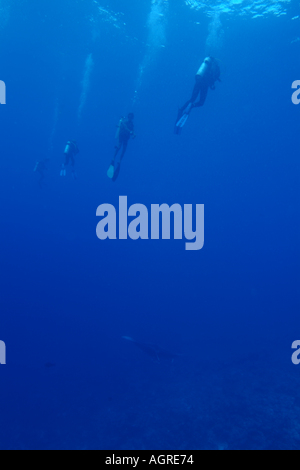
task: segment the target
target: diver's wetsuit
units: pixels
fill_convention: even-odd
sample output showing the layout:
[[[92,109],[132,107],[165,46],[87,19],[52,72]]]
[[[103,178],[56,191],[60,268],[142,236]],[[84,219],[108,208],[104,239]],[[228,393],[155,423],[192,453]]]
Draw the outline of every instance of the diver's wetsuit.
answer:
[[[119,123],[118,128],[117,135],[116,133],[117,144],[115,148],[115,153],[109,170],[108,175],[114,183],[116,181],[119,175],[122,161],[127,149],[128,142],[130,137],[135,138],[134,128],[134,124],[133,120],[135,115],[131,112],[128,116],[128,119],[122,118]],[[115,161],[118,154],[122,148],[122,151],[119,162],[115,166]]]
[[[118,145],[117,145],[115,154],[114,159],[117,155],[121,148],[123,147],[122,152],[120,159],[121,162],[127,150],[127,148],[129,139],[134,132],[134,124],[132,120],[126,119],[127,120],[122,120],[119,131],[118,140]]]
[[[182,112],[187,108],[189,104],[193,104],[193,107],[202,107],[205,103],[210,85],[209,77],[204,76],[196,75],[195,79],[196,81],[191,98],[181,109]],[[199,95],[200,95],[200,99],[196,104],[196,101]]]

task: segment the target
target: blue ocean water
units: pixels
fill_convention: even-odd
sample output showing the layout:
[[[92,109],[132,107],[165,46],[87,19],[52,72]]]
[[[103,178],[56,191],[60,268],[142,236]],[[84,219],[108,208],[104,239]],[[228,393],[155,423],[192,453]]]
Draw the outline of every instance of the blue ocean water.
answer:
[[[0,79],[6,83],[7,104],[0,107],[1,131],[0,151],[1,229],[0,339],[6,343],[7,364],[0,369],[0,449],[109,449],[124,450],[163,449],[300,449],[300,366],[292,365],[292,342],[299,339],[299,193],[299,107],[292,104],[292,82],[299,79],[299,2],[248,1],[200,2],[193,0],[51,0],[0,0]],[[124,240],[99,241],[96,236],[96,208],[105,202],[118,207],[119,196],[127,195],[129,204],[205,204],[205,246],[198,252],[185,252],[184,241]],[[209,53],[218,58],[222,70],[221,81],[209,94],[204,107],[193,111],[180,137],[173,134],[178,109],[191,95],[196,71]],[[137,138],[129,143],[118,180],[113,184],[106,175],[114,151],[116,126],[121,116],[134,111]],[[72,179],[70,168],[65,179],[59,176],[65,145],[69,139],[77,139],[80,153],[76,159],[77,182]],[[172,360],[156,360],[121,338],[126,335],[182,355]],[[36,162],[49,158],[42,188],[34,170]]]

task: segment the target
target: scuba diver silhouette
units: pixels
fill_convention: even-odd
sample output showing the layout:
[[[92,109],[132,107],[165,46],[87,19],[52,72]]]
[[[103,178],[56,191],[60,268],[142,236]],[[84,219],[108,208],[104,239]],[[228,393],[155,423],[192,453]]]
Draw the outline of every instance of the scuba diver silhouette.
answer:
[[[133,124],[134,117],[134,113],[129,113],[127,119],[123,117],[119,122],[118,129],[116,134],[117,144],[115,147],[115,153],[109,169],[107,173],[108,177],[114,182],[115,182],[119,175],[121,164],[127,149],[128,143],[131,136],[133,140],[136,138],[136,134],[134,132],[134,122]],[[122,148],[122,151],[119,162],[115,167],[115,160],[118,154]]]
[[[207,57],[202,64],[196,75],[195,79],[196,81],[191,98],[183,107],[179,109],[178,116],[176,121],[175,130],[175,134],[180,134],[182,128],[183,128],[187,121],[191,111],[194,108],[203,106],[206,100],[209,89],[215,90],[215,81],[221,81],[220,78],[221,71],[216,59],[212,57]],[[199,102],[196,101],[199,95]]]
[[[77,179],[77,176],[75,172],[75,157],[79,152],[78,145],[77,147],[77,142],[72,140],[73,141],[68,141],[64,152],[65,158],[65,160],[62,166],[61,173],[60,171],[60,176],[65,177],[66,175],[66,168],[69,164],[70,160],[71,161],[72,171],[72,175],[74,179]]]
[[[38,173],[39,177],[39,185],[41,188],[47,185],[45,183],[44,181],[45,177],[45,173],[47,170],[47,165],[50,160],[51,159],[47,158],[41,161],[37,161],[34,170],[34,172]]]

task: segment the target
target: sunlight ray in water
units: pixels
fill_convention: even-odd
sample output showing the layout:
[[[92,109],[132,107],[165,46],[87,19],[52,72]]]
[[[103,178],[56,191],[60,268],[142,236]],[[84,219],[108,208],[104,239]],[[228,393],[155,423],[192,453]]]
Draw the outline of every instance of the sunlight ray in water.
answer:
[[[82,113],[82,111],[85,105],[87,96],[90,86],[90,81],[91,75],[94,65],[94,63],[92,54],[89,54],[86,60],[84,71],[84,75],[82,83],[82,91],[80,99],[80,102],[78,110],[78,120],[80,120]]]

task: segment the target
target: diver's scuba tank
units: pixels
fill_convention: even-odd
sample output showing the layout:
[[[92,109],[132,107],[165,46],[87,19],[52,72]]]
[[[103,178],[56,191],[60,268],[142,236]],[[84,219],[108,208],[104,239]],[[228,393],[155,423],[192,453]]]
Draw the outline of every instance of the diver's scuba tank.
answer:
[[[64,153],[68,155],[71,151],[71,142],[69,141],[66,146]]]
[[[199,70],[198,69],[197,75],[204,77],[208,72],[211,66],[212,62],[211,58],[209,57],[207,57],[202,64]]]
[[[69,154],[73,152],[74,155],[76,155],[80,152],[79,151],[76,141],[68,141],[66,146],[65,151],[64,153],[68,155]]]

